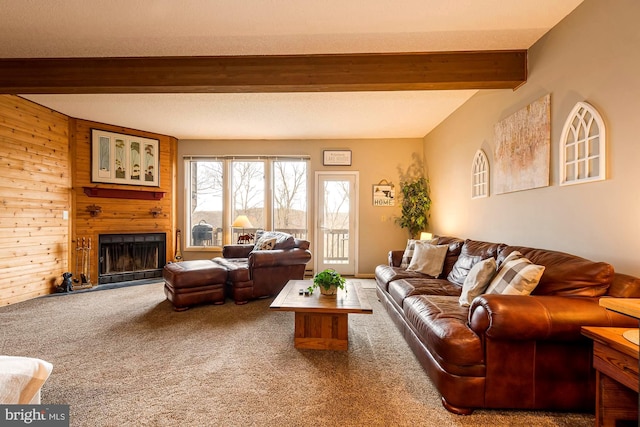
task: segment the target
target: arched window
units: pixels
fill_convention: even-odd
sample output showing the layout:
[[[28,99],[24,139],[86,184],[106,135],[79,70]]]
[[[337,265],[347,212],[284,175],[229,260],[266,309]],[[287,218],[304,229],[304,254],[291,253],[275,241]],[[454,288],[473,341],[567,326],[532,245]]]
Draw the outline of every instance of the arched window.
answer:
[[[478,150],[474,157],[472,168],[472,199],[479,198],[488,197],[489,193],[489,164],[488,159],[483,150]]]
[[[563,129],[559,147],[560,185],[568,185],[602,180],[606,179],[605,146],[605,127],[602,118],[595,108],[586,102],[578,102],[569,115]]]

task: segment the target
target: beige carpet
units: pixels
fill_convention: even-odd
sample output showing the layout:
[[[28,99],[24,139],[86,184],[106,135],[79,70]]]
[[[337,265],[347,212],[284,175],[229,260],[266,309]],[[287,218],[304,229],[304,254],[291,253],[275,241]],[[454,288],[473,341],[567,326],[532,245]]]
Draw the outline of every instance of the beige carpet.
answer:
[[[269,311],[270,299],[254,301],[239,307],[229,301],[221,306],[207,305],[177,314],[165,300],[161,283],[41,298],[0,308],[0,354],[38,357],[53,363],[53,373],[41,392],[43,403],[70,404],[71,426],[492,426],[593,426],[594,415],[533,412],[477,410],[472,416],[456,416],[443,409],[436,391],[370,288],[364,291],[374,309],[374,315],[350,315],[350,349],[346,352],[296,350],[293,346],[293,313]]]

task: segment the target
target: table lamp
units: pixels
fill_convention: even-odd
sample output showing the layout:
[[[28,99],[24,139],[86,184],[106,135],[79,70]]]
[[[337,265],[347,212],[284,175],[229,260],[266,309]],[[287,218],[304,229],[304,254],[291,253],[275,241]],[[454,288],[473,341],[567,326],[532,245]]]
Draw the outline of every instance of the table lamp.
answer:
[[[244,231],[245,229],[246,228],[253,228],[253,226],[246,215],[238,215],[232,224],[232,228],[241,228],[242,230],[242,235],[246,234],[245,233]]]

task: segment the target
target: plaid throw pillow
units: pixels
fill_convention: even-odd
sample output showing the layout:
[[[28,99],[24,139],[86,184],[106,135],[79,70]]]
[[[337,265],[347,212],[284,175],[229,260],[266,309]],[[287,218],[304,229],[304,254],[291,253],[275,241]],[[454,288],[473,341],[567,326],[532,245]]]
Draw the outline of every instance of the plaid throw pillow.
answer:
[[[493,280],[488,287],[486,293],[491,294],[520,295],[529,295],[535,288],[538,284],[545,268],[544,266],[536,265],[526,258],[524,258],[520,252],[515,251],[510,254],[505,259]]]

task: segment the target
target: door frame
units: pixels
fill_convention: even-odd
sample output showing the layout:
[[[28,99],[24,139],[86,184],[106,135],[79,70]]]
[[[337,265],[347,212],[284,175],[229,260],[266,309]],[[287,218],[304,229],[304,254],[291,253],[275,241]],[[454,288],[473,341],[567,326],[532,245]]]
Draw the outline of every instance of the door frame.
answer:
[[[349,229],[350,233],[353,231],[353,239],[354,277],[358,276],[359,266],[359,228],[358,224],[359,212],[359,171],[315,171],[314,188],[314,208],[313,213],[314,251],[315,255],[313,264],[314,274],[318,273],[318,261],[321,257],[318,251],[318,241],[321,234],[320,229],[320,215],[318,211],[319,203],[319,199],[323,193],[320,190],[319,185],[320,177],[324,176],[346,175],[354,177],[354,187],[353,191],[354,205],[353,213],[350,208],[350,223],[353,215],[353,230]],[[350,234],[350,241],[352,238]]]

